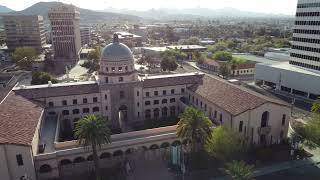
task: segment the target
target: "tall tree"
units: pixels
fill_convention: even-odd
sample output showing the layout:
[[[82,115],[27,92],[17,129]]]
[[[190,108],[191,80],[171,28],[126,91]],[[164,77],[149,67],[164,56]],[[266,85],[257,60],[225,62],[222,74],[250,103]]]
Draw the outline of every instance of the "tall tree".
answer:
[[[230,175],[231,176],[233,180],[248,180],[252,179],[253,172],[254,166],[252,165],[247,165],[245,162],[241,161],[232,161],[231,163],[227,163],[226,166],[226,173]]]
[[[16,48],[13,54],[12,55],[13,59],[17,65],[23,69],[30,69],[35,60],[38,56],[37,52],[34,48],[28,47],[24,47],[22,48]]]
[[[51,74],[44,72],[33,72],[32,75],[32,79],[31,84],[34,85],[47,84],[49,80],[50,81],[53,83],[58,83],[58,80],[51,75]]]
[[[230,70],[228,64],[226,63],[222,63],[219,68],[219,70],[220,76],[221,74],[224,79],[228,78],[229,74],[230,74]]]
[[[192,146],[192,150],[194,153],[197,149],[197,145],[199,142],[201,146],[203,146],[207,138],[210,138],[212,134],[212,123],[208,117],[206,117],[204,113],[192,107],[187,107],[182,114],[179,115],[179,120],[177,128],[177,132],[176,132],[179,138],[188,139],[192,140],[191,141]]]
[[[207,152],[216,158],[223,161],[227,161],[232,159],[236,157],[242,153],[245,149],[244,147],[244,143],[237,133],[233,132],[232,130],[228,128],[223,126],[219,126],[213,130],[212,134],[205,144],[205,148]]]
[[[164,71],[173,71],[177,69],[178,65],[175,59],[171,56],[163,58],[160,64],[161,65],[161,69]]]
[[[96,171],[96,175],[98,179],[101,179],[101,175],[100,171],[99,160],[97,153],[97,148],[101,148],[102,145],[111,143],[111,132],[107,125],[107,121],[100,117],[95,115],[87,115],[78,121],[76,125],[75,132],[75,137],[80,145],[82,145],[86,148],[88,148],[91,146],[92,150],[94,163]]]

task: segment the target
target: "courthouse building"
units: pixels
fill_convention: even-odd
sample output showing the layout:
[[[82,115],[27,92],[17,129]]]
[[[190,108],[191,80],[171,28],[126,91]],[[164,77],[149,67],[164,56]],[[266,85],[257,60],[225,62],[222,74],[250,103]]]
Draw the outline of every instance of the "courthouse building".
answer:
[[[251,144],[255,145],[277,143],[287,136],[289,120],[291,115],[291,107],[284,102],[264,96],[238,86],[231,84],[224,80],[199,73],[195,73],[149,76],[139,76],[134,68],[134,61],[132,53],[128,47],[120,42],[115,34],[113,42],[103,49],[100,64],[100,68],[96,81],[59,84],[51,84],[31,86],[22,86],[16,87],[0,102],[0,179],[19,180],[25,177],[31,180],[36,179],[46,179],[66,176],[91,170],[93,166],[91,152],[78,145],[74,139],[62,139],[61,132],[72,132],[76,122],[82,117],[89,114],[96,114],[108,119],[113,127],[121,128],[123,133],[111,135],[112,143],[101,147],[98,152],[102,167],[106,167],[119,160],[124,156],[134,152],[142,146],[144,150],[151,149],[159,149],[176,145],[181,143],[175,133],[176,126],[171,126],[148,130],[134,131],[130,128],[136,124],[140,124],[149,119],[160,121],[166,121],[169,117],[174,118],[188,106],[192,106],[204,112],[213,122],[215,126],[222,125],[226,126],[237,132]]]

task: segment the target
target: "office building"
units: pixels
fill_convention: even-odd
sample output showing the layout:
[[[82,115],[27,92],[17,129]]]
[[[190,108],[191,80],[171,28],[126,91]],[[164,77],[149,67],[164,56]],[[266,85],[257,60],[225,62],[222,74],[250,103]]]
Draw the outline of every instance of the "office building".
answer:
[[[16,48],[23,47],[28,47],[35,48],[39,53],[42,49],[42,48],[46,43],[45,32],[43,18],[42,16],[35,16],[13,15],[8,15],[3,18],[5,28],[6,38],[6,43],[10,51],[14,51]]]
[[[50,21],[51,29],[52,43],[54,52],[54,56],[55,60],[72,61],[79,59],[79,55],[81,48],[81,44],[80,27],[79,23],[80,19],[80,14],[73,5],[60,4],[56,6],[49,10],[48,16]]]

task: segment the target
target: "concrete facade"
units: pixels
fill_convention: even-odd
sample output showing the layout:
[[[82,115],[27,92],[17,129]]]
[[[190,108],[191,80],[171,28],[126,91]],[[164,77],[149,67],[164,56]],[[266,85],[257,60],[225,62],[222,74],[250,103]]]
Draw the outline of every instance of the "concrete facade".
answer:
[[[59,5],[49,10],[48,16],[50,21],[51,28],[52,42],[54,51],[54,55],[56,60],[61,59],[78,59],[81,48],[81,42],[80,27],[79,23],[80,19],[80,14],[73,5]]]
[[[6,43],[10,51],[14,51],[16,48],[21,47],[30,47],[36,49],[40,53],[43,47],[46,43],[45,32],[43,18],[42,16],[34,16],[12,15],[8,15],[3,18],[5,28],[6,36]]]

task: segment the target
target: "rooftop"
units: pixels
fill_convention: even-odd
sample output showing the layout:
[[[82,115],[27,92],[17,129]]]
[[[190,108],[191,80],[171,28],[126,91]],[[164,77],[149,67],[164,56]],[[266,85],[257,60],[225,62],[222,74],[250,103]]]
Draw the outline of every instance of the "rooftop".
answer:
[[[278,61],[272,60],[264,57],[252,55],[250,54],[233,54],[233,57],[245,59],[251,61],[253,61],[259,63],[263,63],[272,64],[280,62]]]
[[[175,49],[190,50],[203,49],[207,49],[206,47],[198,45],[177,45],[173,46],[167,46],[167,48],[171,49]]]
[[[206,75],[202,78],[202,82],[195,84],[188,89],[196,93],[202,97],[210,101],[233,115],[237,115],[248,110],[256,108],[268,102],[272,102],[280,105],[289,106],[284,102],[280,100],[275,99],[264,96],[240,86],[234,85],[224,80],[220,79],[219,78]]]
[[[142,77],[143,83],[143,87],[146,88],[160,87],[167,86],[171,86],[187,84],[194,84],[200,81],[201,77],[205,74],[201,73],[186,73],[184,74],[180,74],[162,75],[146,77]]]
[[[24,86],[20,87],[16,87],[12,90],[14,91],[18,94],[24,96],[24,97],[33,99],[47,97],[55,97],[60,96],[77,95],[82,94],[97,93],[99,92],[99,88],[97,83],[94,81],[88,81],[84,82],[68,83],[64,83],[52,84],[50,87],[48,84],[44,85]]]
[[[27,145],[31,145],[35,132],[36,128],[41,117],[44,109],[41,105],[35,102],[29,100],[24,97],[19,95],[12,91],[7,95],[7,96],[0,104],[1,123],[0,124],[0,144],[14,144]]]
[[[288,63],[290,62],[277,62],[279,63],[269,64],[266,63],[264,64],[263,65],[279,69],[295,72],[304,74],[309,75],[316,76],[320,77],[320,72],[315,70],[312,70],[297,66],[290,64]]]

